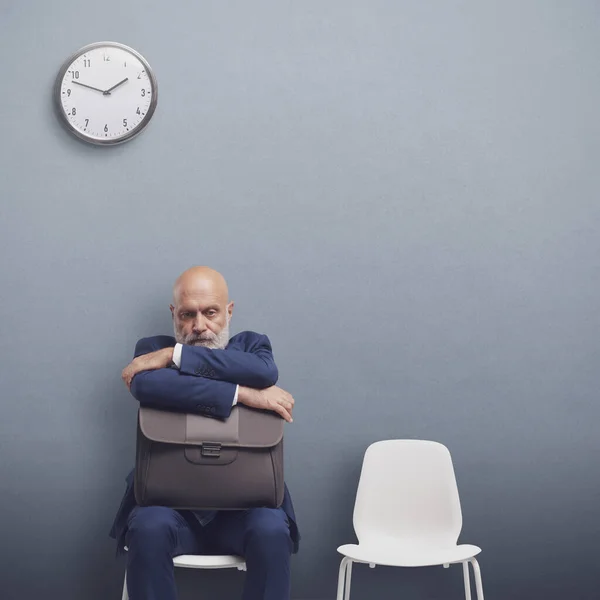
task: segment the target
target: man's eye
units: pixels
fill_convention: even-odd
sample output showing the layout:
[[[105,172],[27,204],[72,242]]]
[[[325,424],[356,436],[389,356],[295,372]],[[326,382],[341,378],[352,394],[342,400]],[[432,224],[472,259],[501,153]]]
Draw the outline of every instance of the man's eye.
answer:
[[[206,313],[208,317],[213,317],[217,314],[216,311],[212,310]]]
[[[185,312],[187,313],[183,313],[182,316],[184,318],[189,318],[193,317],[193,314],[189,312]]]

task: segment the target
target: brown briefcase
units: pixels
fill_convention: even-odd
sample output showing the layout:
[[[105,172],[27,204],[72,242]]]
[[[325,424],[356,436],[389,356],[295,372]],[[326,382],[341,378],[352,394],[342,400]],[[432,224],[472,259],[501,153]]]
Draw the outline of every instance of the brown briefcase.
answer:
[[[179,509],[210,509],[227,510],[261,507],[277,508],[282,504],[284,495],[283,458],[283,419],[274,413],[236,405],[227,420],[220,420],[199,415],[172,412],[148,408],[139,408],[134,487],[136,501],[141,506],[159,505]]]

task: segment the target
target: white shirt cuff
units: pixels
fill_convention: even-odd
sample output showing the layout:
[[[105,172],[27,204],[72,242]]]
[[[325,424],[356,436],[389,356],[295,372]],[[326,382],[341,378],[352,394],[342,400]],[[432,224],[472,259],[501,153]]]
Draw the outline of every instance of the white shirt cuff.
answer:
[[[235,406],[237,403],[238,399],[239,385],[236,385],[236,389],[233,401],[232,406]]]
[[[182,348],[182,344],[178,343],[177,343],[174,348],[173,355],[173,359],[172,357],[173,362],[178,369],[182,368],[181,367]],[[237,394],[236,397],[237,399]]]

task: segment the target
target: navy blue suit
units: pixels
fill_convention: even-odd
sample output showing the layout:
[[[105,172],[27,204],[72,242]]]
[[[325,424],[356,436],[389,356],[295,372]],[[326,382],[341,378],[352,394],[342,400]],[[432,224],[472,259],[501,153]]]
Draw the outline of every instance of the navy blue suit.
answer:
[[[289,555],[297,552],[300,538],[290,495],[286,485],[283,505],[278,509],[253,509],[242,511],[177,511],[164,507],[138,507],[135,502],[132,470],[126,478],[127,487],[110,533],[116,540],[119,554],[128,545],[128,587],[131,600],[176,600],[172,557],[181,554],[237,554],[245,557],[248,569],[243,600],[284,600],[289,597]],[[277,383],[278,373],[267,336],[251,332],[243,332],[231,338],[226,349],[216,350],[183,345],[180,369],[168,368],[142,372],[134,376],[130,391],[142,406],[192,413],[218,418],[227,418],[230,414],[237,384],[262,390]],[[175,345],[175,339],[169,335],[140,339],[135,348],[135,357]]]

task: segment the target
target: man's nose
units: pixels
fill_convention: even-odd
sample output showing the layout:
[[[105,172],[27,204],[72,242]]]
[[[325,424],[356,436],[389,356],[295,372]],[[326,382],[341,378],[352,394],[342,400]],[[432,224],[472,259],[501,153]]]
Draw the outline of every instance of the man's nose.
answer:
[[[193,328],[195,332],[201,333],[206,330],[206,322],[204,317],[202,314],[198,314],[194,322],[194,324]]]

